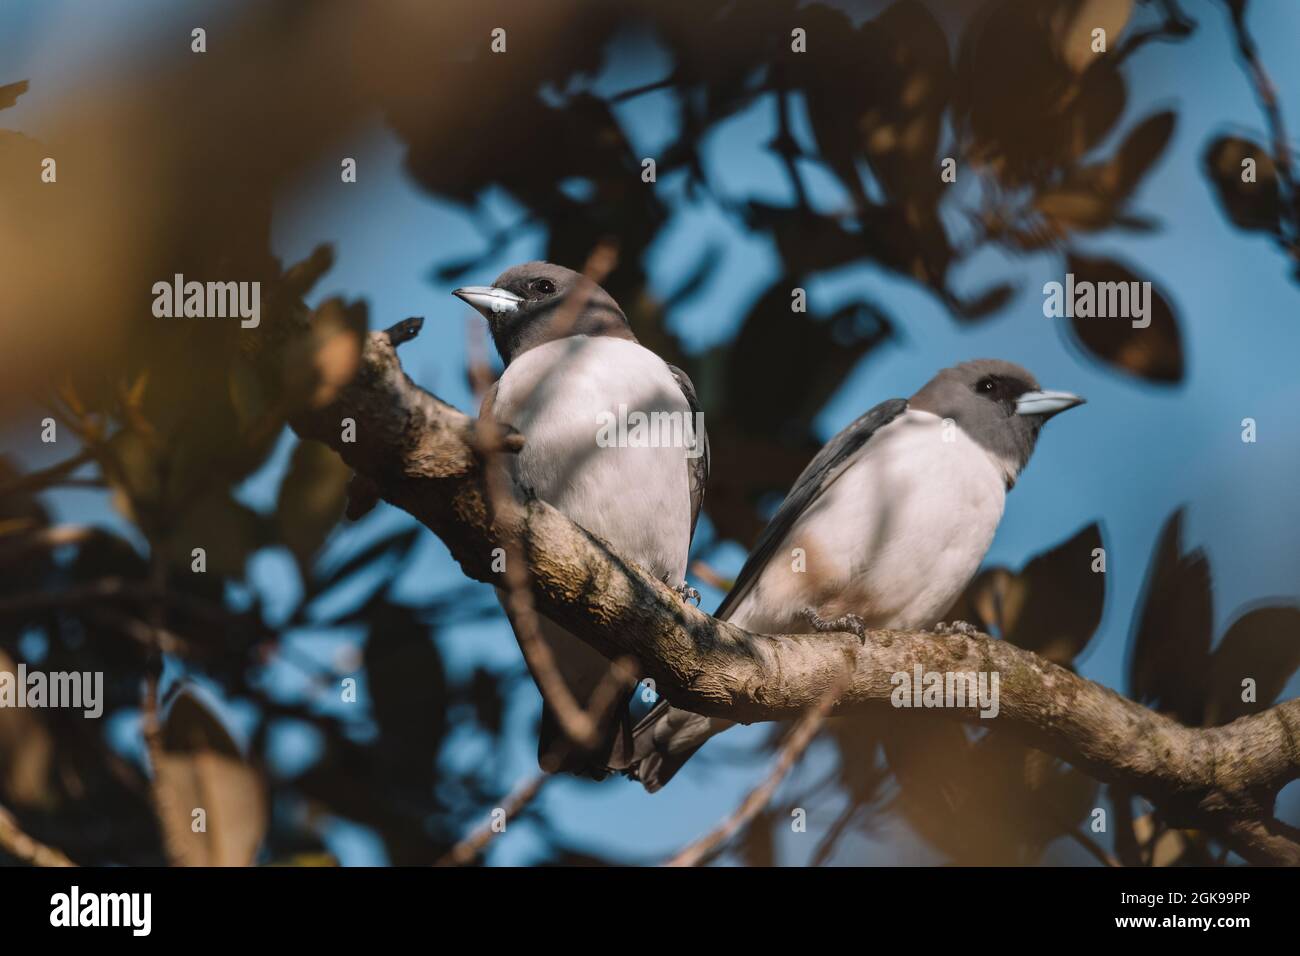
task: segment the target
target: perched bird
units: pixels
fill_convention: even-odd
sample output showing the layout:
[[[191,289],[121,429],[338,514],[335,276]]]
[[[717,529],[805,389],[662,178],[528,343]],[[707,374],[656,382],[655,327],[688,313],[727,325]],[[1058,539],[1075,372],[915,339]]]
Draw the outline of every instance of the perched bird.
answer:
[[[603,288],[583,275],[549,262],[530,262],[507,269],[490,286],[460,288],[453,293],[482,313],[506,369],[484,397],[480,414],[517,429],[525,438],[520,453],[504,457],[516,482],[678,590],[684,598],[699,596],[685,581],[688,552],[702,504],[709,466],[708,446],[695,390],[687,375],[639,344],[621,308]],[[538,754],[542,769],[602,777],[608,769],[622,769],[630,757],[630,718],[624,693],[603,713],[591,715],[599,727],[600,745],[593,750],[578,751],[556,721],[552,707],[544,703]],[[609,661],[583,641],[544,618],[540,628],[554,655],[557,667],[579,704],[586,706],[611,667]],[[637,432],[637,417],[676,426]]]
[[[715,616],[761,634],[849,630],[861,634],[867,628],[930,628],[948,610],[976,573],[990,545],[1004,509],[1005,497],[1029,459],[1044,421],[1085,401],[1072,393],[1041,391],[1031,373],[1009,362],[984,358],[944,369],[909,399],[892,399],[875,406],[834,437],[810,462],[761,536]],[[705,741],[732,723],[691,713],[660,700],[634,729],[633,765],[626,771],[652,792],[660,788]]]

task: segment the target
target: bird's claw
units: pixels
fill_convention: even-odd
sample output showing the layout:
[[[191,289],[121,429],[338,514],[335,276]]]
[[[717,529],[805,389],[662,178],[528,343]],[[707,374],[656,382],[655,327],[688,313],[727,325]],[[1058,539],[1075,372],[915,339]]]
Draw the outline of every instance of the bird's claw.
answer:
[[[856,614],[848,613],[834,619],[826,619],[821,617],[815,608],[807,607],[800,612],[800,616],[807,620],[818,633],[845,632],[853,633],[864,645],[866,640],[866,622]]]
[[[941,622],[934,626],[933,633],[943,635],[953,635],[974,636],[980,633],[979,629],[970,623],[963,621],[954,621],[950,624]]]
[[[684,603],[691,602],[697,607],[701,604],[701,596],[699,591],[687,583],[683,583],[674,587],[673,589]]]

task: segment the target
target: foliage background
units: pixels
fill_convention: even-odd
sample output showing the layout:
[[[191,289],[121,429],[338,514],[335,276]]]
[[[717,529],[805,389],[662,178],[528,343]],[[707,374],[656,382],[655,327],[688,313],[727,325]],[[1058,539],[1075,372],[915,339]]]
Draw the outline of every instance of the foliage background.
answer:
[[[63,1],[0,9],[0,165],[0,408],[6,476],[0,484],[0,654],[46,669],[104,669],[111,713],[95,724],[54,712],[0,712],[0,800],[31,834],[83,862],[160,862],[187,837],[152,808],[139,687],[155,671],[172,712],[164,794],[204,784],[196,752],[227,753],[215,778],[225,839],[180,850],[272,861],[432,862],[531,772],[539,700],[489,588],[465,581],[435,538],[386,505],[358,523],[339,522],[346,472],[322,449],[297,445],[282,421],[339,371],[289,335],[305,304],[340,342],[415,313],[429,320],[402,357],[415,380],[468,411],[476,408],[466,371],[483,346],[477,319],[447,293],[530,257],[579,266],[602,240],[615,241],[619,264],[606,282],[646,343],[690,372],[703,398],[716,461],[695,556],[724,576],[735,572],[763,519],[819,443],[879,399],[911,393],[941,365],[986,354],[1023,362],[1047,385],[1086,394],[1089,406],[1052,424],[1013,495],[987,565],[960,614],[1194,724],[1230,719],[1241,675],[1257,676],[1265,696],[1295,695],[1300,661],[1297,328],[1296,195],[1239,49],[1232,11],[1241,11],[1276,88],[1285,129],[1300,129],[1300,67],[1291,55],[1300,9],[1284,0],[1186,4],[1100,0],[863,3],[187,4]],[[810,751],[762,820],[722,857],[728,863],[1092,862],[1089,850],[1069,836],[1095,805],[1112,815],[1099,847],[1133,863],[1233,861],[1200,835],[1168,831],[1142,801],[1103,789],[992,734],[855,720],[837,722]],[[627,781],[553,780],[486,855],[488,863],[654,862],[725,815],[764,772],[777,726],[729,732],[654,798]],[[1118,278],[1121,269],[1152,281],[1165,306],[1149,330],[1043,319],[1041,286],[1068,271]],[[263,326],[153,320],[148,288],[173,274],[263,281]],[[164,589],[167,601],[83,597],[105,579]],[[51,482],[14,479],[73,457],[85,445],[86,463]],[[1110,26],[1111,55],[1091,57],[1079,29]],[[41,445],[39,423],[53,405],[65,421],[56,446]],[[177,636],[176,653],[152,654],[144,623]],[[1239,189],[1238,159],[1259,156],[1260,188]],[[1097,537],[1108,550],[1104,579],[1086,570]],[[358,676],[362,702],[340,703],[338,680]],[[808,315],[788,311],[791,286],[809,289]],[[58,185],[38,182],[43,156],[58,157]],[[208,548],[208,574],[187,572],[194,545]],[[1294,784],[1280,801],[1282,819],[1300,821]],[[506,26],[508,53],[488,54],[488,32]],[[959,158],[958,183],[938,181],[942,156]],[[95,528],[49,548],[50,528]],[[339,183],[343,156],[358,158],[359,182]],[[808,834],[789,832],[793,806],[808,809]],[[208,53],[188,51],[193,26],[208,30]],[[808,30],[808,54],[789,53],[794,26]],[[658,183],[641,183],[644,156],[657,158]],[[1241,443],[1244,417],[1258,421],[1258,443]]]

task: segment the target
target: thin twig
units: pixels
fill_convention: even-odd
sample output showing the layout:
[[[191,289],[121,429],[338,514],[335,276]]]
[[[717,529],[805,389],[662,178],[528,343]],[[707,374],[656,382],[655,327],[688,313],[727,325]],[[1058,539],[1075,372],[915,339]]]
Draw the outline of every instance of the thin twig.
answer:
[[[691,566],[691,572],[695,577],[711,587],[726,593],[734,584],[734,580],[723,575],[708,563],[702,560],[695,560]]]
[[[34,552],[52,550],[63,546],[83,543],[93,537],[96,530],[89,526],[72,525],[32,528],[33,523],[26,519],[14,519],[15,525],[8,527],[6,522],[0,521],[0,551],[0,565],[11,564]]]
[[[516,818],[533,800],[549,776],[540,774],[528,780],[509,795],[500,808],[504,813],[500,819],[494,819],[484,824],[454,846],[433,865],[440,867],[461,866],[470,864],[499,834],[504,832],[508,823]]]
[[[853,660],[846,661],[845,672],[828,688],[816,706],[808,710],[800,719],[782,748],[767,777],[751,791],[737,809],[711,832],[689,845],[663,865],[674,867],[692,867],[701,865],[713,857],[731,837],[750,823],[770,801],[778,786],[814,739],[837,702],[849,685],[849,679],[853,669]]]
[[[678,81],[678,74],[674,73],[662,79],[624,90],[609,97],[608,102],[613,103],[619,103],[652,92],[673,87]]]
[[[18,476],[0,487],[0,499],[42,490],[48,486],[60,482],[83,465],[93,460],[94,454],[91,449],[84,449],[71,458],[43,469]]]
[[[179,592],[160,590],[157,585],[115,577],[109,577],[56,591],[29,592],[12,595],[0,600],[0,615],[45,610],[60,610],[74,607],[119,601],[140,604],[160,602],[166,606],[213,623],[232,624],[238,620],[239,616],[200,597]]]
[[[5,808],[0,807],[0,848],[12,856],[33,866],[48,867],[72,867],[77,866],[63,852],[39,842],[22,831],[17,822]]]
[[[1081,831],[1077,829],[1070,829],[1064,834],[1072,839],[1103,864],[1110,867],[1122,867],[1123,865],[1120,861]]]

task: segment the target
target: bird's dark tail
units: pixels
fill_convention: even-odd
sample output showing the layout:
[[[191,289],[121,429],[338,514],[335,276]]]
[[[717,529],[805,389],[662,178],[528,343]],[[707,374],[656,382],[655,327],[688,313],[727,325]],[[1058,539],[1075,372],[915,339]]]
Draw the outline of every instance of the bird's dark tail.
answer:
[[[660,700],[631,730],[631,756],[624,771],[630,778],[640,781],[648,792],[653,793],[662,788],[704,743],[714,735],[734,725],[732,721],[704,716],[674,707],[665,700]]]

